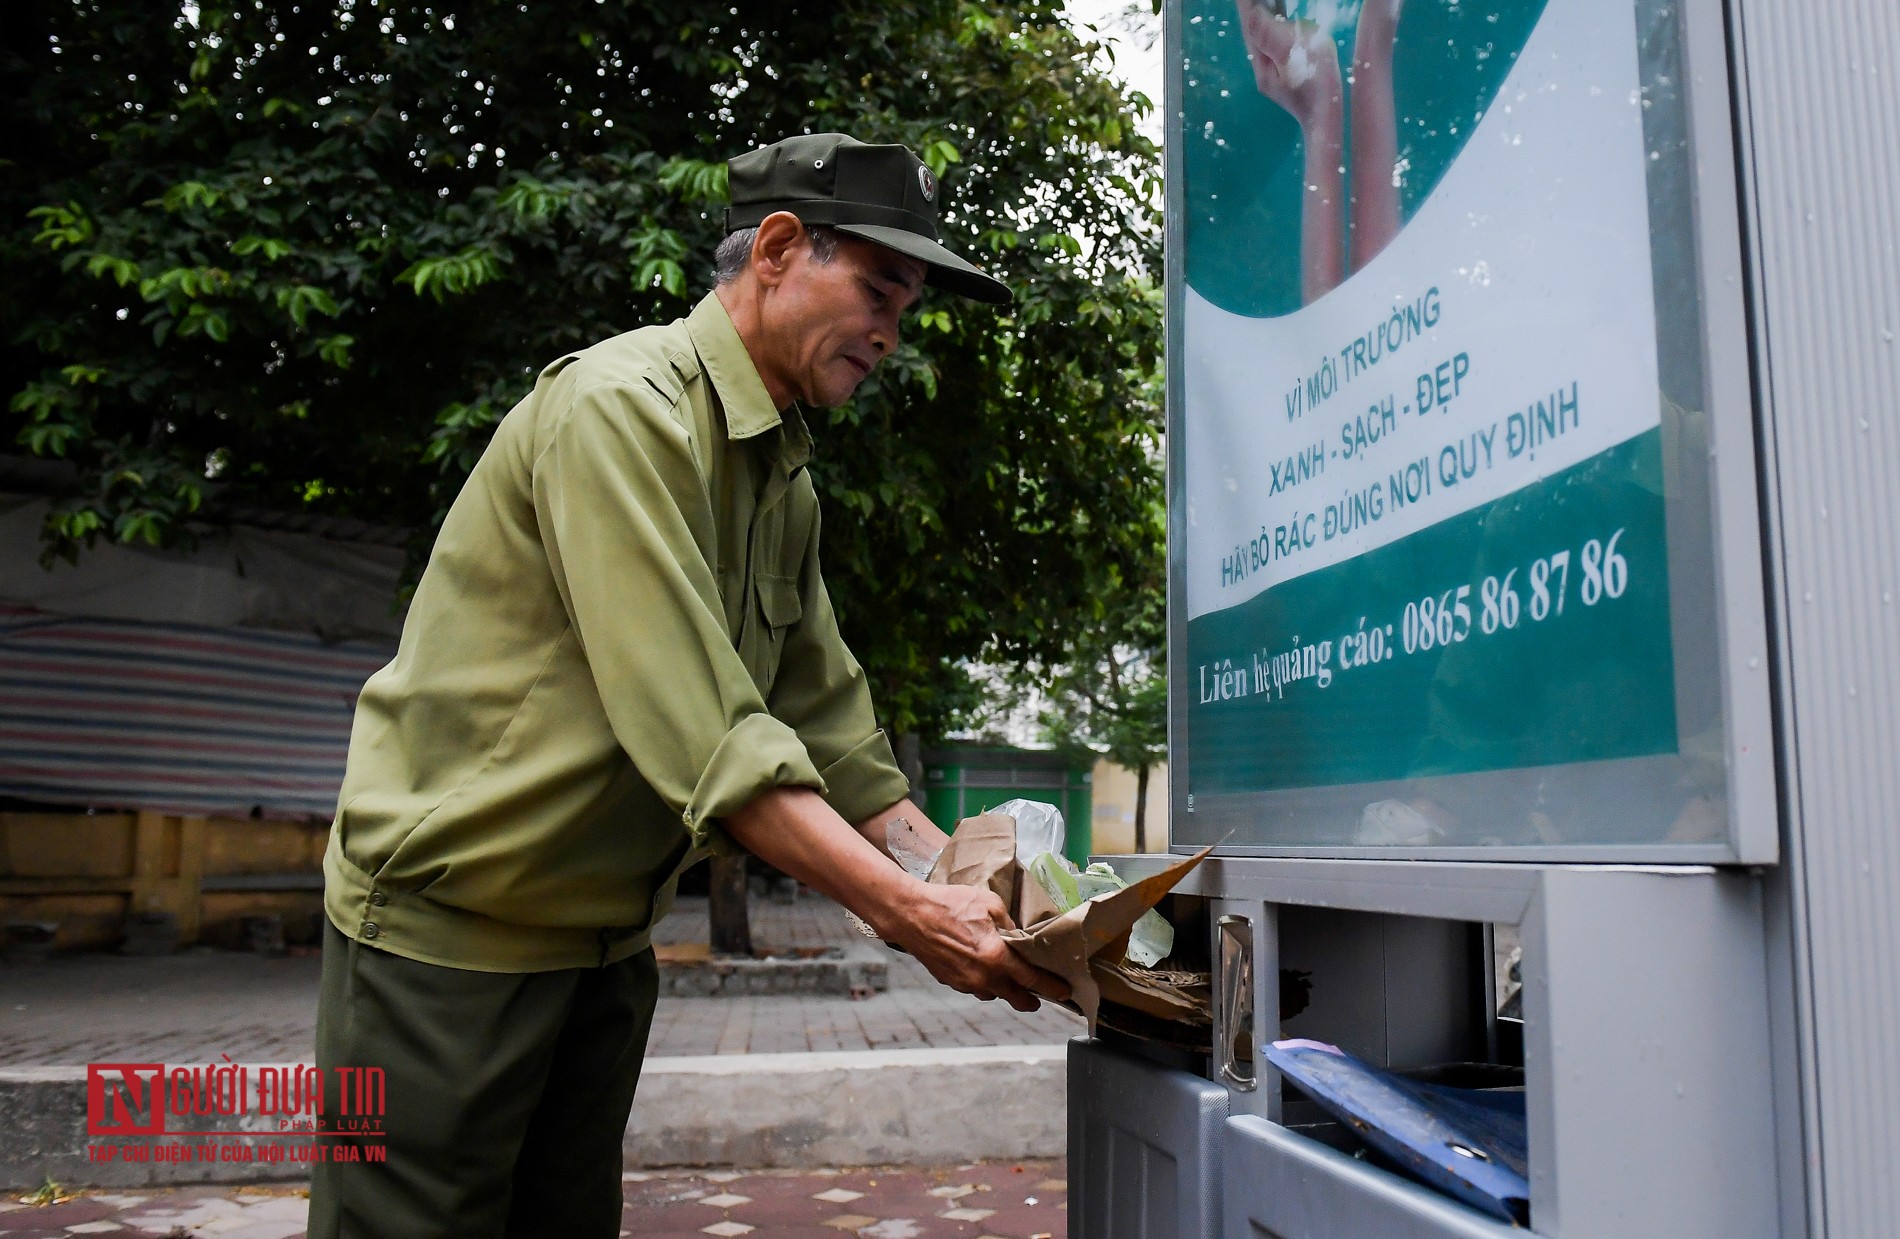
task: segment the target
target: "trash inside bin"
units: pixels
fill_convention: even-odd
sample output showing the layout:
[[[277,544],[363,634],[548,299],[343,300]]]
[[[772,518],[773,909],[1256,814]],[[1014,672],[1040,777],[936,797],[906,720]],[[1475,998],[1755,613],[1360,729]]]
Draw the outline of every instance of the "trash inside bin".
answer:
[[[1525,1100],[1521,1089],[1459,1087],[1406,1077],[1371,1066],[1331,1045],[1307,1039],[1276,1041],[1265,1052],[1272,1065],[1394,1167],[1496,1218],[1528,1226],[1529,1196]]]

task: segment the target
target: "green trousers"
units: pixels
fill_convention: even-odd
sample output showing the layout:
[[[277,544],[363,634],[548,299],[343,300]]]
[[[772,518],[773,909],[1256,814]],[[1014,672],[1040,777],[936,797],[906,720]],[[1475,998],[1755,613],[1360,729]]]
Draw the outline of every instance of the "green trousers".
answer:
[[[326,926],[317,1030],[317,1063],[332,1091],[326,1105],[326,1124],[348,1125],[361,1107],[353,1094],[347,1116],[339,1111],[338,1081],[365,1079],[337,1067],[381,1067],[386,1090],[381,1117],[386,1136],[325,1136],[326,1157],[314,1167],[308,1239],[522,1239],[529,1236],[611,1239],[620,1232],[622,1143],[657,999],[658,971],[651,950],[606,967],[523,974],[486,973],[426,964],[365,946]]]

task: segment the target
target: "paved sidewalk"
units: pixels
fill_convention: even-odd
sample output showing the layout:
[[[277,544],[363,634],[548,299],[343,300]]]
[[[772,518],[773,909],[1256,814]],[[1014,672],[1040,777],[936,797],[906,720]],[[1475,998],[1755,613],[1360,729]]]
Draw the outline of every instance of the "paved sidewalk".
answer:
[[[180,1063],[217,1060],[222,1054],[241,1062],[306,1061],[312,1056],[319,963],[314,954],[273,959],[235,952],[193,949],[170,958],[144,959],[101,954],[62,956],[38,965],[0,965],[0,1067],[52,1066],[126,1060]],[[984,1003],[939,986],[913,959],[892,951],[889,990],[864,1000],[814,995],[661,999],[648,1052],[655,1056],[1056,1044],[1080,1031],[1080,1019],[1052,1006],[1025,1016],[998,1002]],[[784,947],[831,945],[854,937],[841,908],[809,894],[790,906],[755,899],[752,907],[755,942]],[[655,938],[663,943],[705,940],[705,900],[685,899],[662,924]]]
[[[1001,1002],[982,1002],[938,984],[910,955],[888,950],[889,990],[864,999],[814,995],[662,999],[656,1013],[650,1054],[688,1055],[1050,1044],[1064,1042],[1082,1030],[1081,1019],[1051,1005],[1033,1014],[1020,1013]],[[818,896],[804,896],[794,905],[753,902],[754,942],[785,948],[839,945],[863,941],[838,906]],[[683,900],[654,935],[657,942],[704,941],[707,922],[704,899]]]
[[[835,1239],[848,1234],[867,1239],[1060,1239],[1066,1232],[1067,1186],[1060,1160],[925,1168],[741,1172],[627,1173],[622,1235],[659,1239],[753,1235],[760,1239]],[[120,1239],[300,1239],[307,1221],[307,1195],[295,1188],[186,1188],[133,1193],[87,1193],[45,1207],[22,1204],[14,1195],[0,1201],[0,1239],[66,1239],[81,1235],[108,1235]]]

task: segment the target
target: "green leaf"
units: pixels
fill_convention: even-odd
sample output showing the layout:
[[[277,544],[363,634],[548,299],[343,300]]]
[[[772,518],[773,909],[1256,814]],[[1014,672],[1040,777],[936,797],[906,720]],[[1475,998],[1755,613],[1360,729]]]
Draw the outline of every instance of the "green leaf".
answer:
[[[138,281],[140,273],[137,264],[127,259],[104,253],[97,253],[87,256],[85,265],[88,275],[99,278],[110,275],[119,287],[124,287]]]
[[[660,287],[670,294],[683,297],[686,291],[685,274],[679,263],[671,259],[657,258],[645,261],[637,267],[633,282],[636,288]]]
[[[667,161],[661,168],[658,177],[659,184],[670,193],[688,202],[718,202],[728,197],[727,168],[724,160],[709,161],[684,157],[677,157]]]
[[[351,335],[340,333],[325,337],[318,346],[318,355],[323,361],[340,369],[349,369],[351,364],[350,349],[355,341]]]
[[[55,251],[65,246],[82,244],[93,237],[94,225],[75,201],[63,205],[41,206],[28,211],[27,216],[40,222],[40,230],[33,239],[35,244],[43,244]]]
[[[114,532],[118,541],[125,544],[140,542],[153,546],[163,545],[166,523],[159,513],[143,509],[135,509],[119,516],[115,524]]]
[[[61,514],[54,518],[56,526],[66,537],[77,539],[91,538],[103,527],[99,514],[91,510],[80,510],[73,512]]]
[[[225,291],[233,284],[229,273],[217,268],[189,267],[173,267],[139,283],[141,297],[148,302],[164,302],[171,314],[183,313],[189,302]]]
[[[524,175],[497,197],[497,205],[513,213],[523,221],[543,221],[557,214],[569,197],[568,191],[553,188]]]
[[[274,238],[269,238],[254,234],[248,234],[231,244],[232,254],[239,256],[249,256],[256,253],[261,253],[267,262],[273,262],[294,252],[294,248],[289,242]]]
[[[72,405],[74,397],[67,387],[43,382],[31,383],[9,400],[9,411],[28,414],[34,421],[46,421],[62,408]]]
[[[919,153],[920,158],[929,167],[935,175],[941,178],[950,164],[961,162],[961,155],[957,147],[949,140],[940,138],[926,144]]]
[[[191,209],[201,209],[208,210],[217,205],[221,195],[202,181],[187,180],[169,188],[158,201],[169,214]]]
[[[500,278],[501,264],[498,255],[483,244],[477,242],[452,255],[421,260],[413,264],[396,277],[396,283],[410,285],[418,296],[428,295],[439,303],[451,296],[459,295]]]
[[[16,442],[27,448],[30,453],[37,456],[62,457],[66,455],[68,447],[81,436],[79,427],[65,423],[36,423],[24,426],[16,436]]]
[[[337,303],[325,290],[311,285],[294,285],[277,289],[275,296],[277,306],[286,311],[297,328],[302,329],[307,326],[309,315],[314,312],[335,318],[340,312]]]

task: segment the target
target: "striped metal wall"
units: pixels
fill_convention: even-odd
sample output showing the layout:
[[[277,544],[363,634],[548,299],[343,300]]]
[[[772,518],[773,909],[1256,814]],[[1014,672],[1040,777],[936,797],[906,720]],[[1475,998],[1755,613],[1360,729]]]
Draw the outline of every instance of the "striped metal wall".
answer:
[[[312,636],[258,630],[66,617],[0,606],[0,796],[45,803],[183,813],[329,818],[343,774],[355,699],[365,679],[393,656],[393,646],[350,643],[327,645]]]
[[[1785,872],[1801,1052],[1810,1234],[1842,1239],[1900,1235],[1900,786],[1900,7],[1891,0],[1741,0],[1731,9],[1745,97],[1746,200],[1750,209],[1758,389],[1762,398],[1773,617],[1780,630]]]

